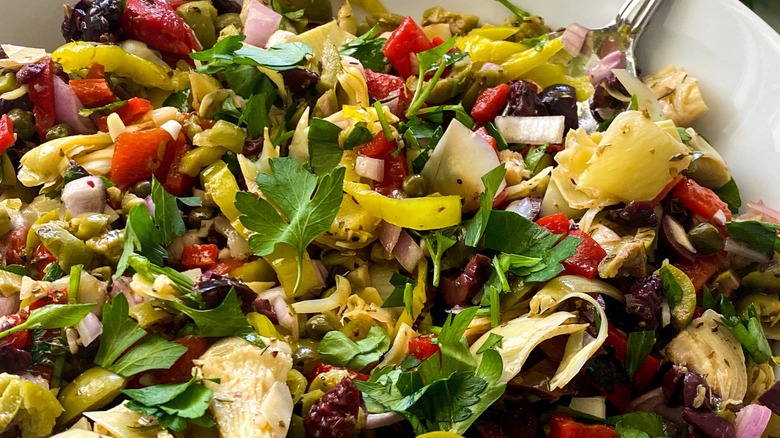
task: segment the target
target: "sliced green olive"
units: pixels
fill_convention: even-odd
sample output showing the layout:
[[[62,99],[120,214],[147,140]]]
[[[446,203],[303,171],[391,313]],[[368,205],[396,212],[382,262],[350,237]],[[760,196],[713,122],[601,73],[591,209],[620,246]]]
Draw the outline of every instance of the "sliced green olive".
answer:
[[[75,133],[74,129],[70,125],[66,123],[61,123],[56,125],[55,125],[48,130],[45,137],[46,141],[49,141],[74,135]]]
[[[428,190],[428,183],[427,179],[423,176],[419,174],[413,174],[406,177],[403,182],[403,189],[407,196],[412,197],[421,197],[426,195]]]
[[[58,425],[67,425],[83,412],[102,408],[119,396],[126,383],[126,379],[119,375],[100,367],[94,367],[84,372],[61,390],[58,399],[65,411],[58,419]]]
[[[711,254],[723,250],[725,245],[725,241],[723,237],[715,226],[709,223],[700,223],[690,230],[688,232],[688,237],[691,243],[698,252],[704,254]]]
[[[30,140],[35,134],[35,127],[34,118],[32,112],[16,108],[11,110],[7,113],[13,124],[14,131],[21,140]]]
[[[4,93],[15,90],[18,86],[15,73],[9,72],[0,76],[0,93]]]

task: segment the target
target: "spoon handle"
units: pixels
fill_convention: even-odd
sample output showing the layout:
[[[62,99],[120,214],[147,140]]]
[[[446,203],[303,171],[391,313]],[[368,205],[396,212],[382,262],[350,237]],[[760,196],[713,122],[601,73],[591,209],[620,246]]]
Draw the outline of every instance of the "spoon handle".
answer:
[[[627,0],[621,8],[615,20],[618,29],[624,30],[629,35],[636,37],[643,32],[645,27],[657,8],[664,0]]]

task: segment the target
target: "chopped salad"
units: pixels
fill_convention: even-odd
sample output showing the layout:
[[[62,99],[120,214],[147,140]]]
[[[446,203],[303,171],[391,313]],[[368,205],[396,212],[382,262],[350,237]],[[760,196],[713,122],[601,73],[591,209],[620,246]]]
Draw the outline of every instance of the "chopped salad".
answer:
[[[30,437],[355,437],[359,436],[496,437],[755,437],[780,435],[780,396],[773,345],[780,337],[779,213],[760,202],[743,204],[726,162],[691,122],[708,110],[697,80],[676,65],[640,78],[627,69],[625,46],[618,40],[595,47],[588,29],[576,24],[558,30],[506,0],[507,21],[489,24],[470,14],[434,6],[421,17],[399,16],[376,0],[358,0],[337,5],[317,0],[82,0],[66,6],[62,27],[65,43],[53,51],[2,44],[0,62],[0,435]]]

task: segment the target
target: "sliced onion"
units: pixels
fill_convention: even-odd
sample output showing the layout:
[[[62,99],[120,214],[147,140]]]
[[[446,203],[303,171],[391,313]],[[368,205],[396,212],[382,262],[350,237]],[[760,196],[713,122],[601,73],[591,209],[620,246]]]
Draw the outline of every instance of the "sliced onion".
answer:
[[[740,216],[740,219],[754,219],[766,222],[770,222],[776,224],[780,224],[780,212],[766,206],[761,200],[757,202],[747,202],[747,211],[744,215]]]
[[[627,65],[626,55],[624,51],[619,50],[610,53],[599,60],[594,65],[587,69],[587,73],[589,76],[592,84],[596,85],[608,78],[612,73],[612,69],[624,69]]]
[[[645,110],[653,121],[658,121],[663,120],[663,117],[660,105],[652,90],[640,80],[624,69],[613,69],[612,71],[629,94],[637,96],[637,103],[640,110]]]
[[[768,408],[764,406],[756,404],[751,404],[741,409],[736,415],[735,427],[736,425],[737,438],[760,438],[765,430],[772,415],[772,411]]]
[[[351,66],[357,68],[361,73],[361,74],[365,80],[366,78],[366,74],[365,69],[361,61],[351,56],[341,56],[342,62],[345,62]]]
[[[101,335],[103,330],[101,321],[92,313],[88,313],[76,326],[79,336],[80,343],[84,346],[88,346]]]
[[[13,294],[8,297],[0,296],[0,317],[15,313],[19,310],[20,301],[19,294]]]
[[[541,145],[546,143],[557,144],[562,144],[565,122],[565,116],[531,116],[527,117],[511,116],[500,116],[495,119],[496,126],[504,138],[508,143]]]
[[[298,318],[292,312],[290,306],[286,303],[285,296],[280,295],[275,298],[272,303],[273,308],[280,326],[286,328],[290,333],[293,339],[297,340],[299,336],[299,327]]]
[[[278,29],[281,22],[282,16],[270,8],[257,1],[251,1],[249,7],[247,18],[244,27],[243,32],[246,37],[245,42],[258,47],[264,47],[271,36]]]
[[[541,210],[542,198],[530,197],[525,198],[513,201],[505,207],[505,211],[510,211],[518,214],[529,220],[534,220]]]
[[[154,217],[156,206],[153,200],[152,199],[151,195],[150,195],[145,198],[144,197],[144,201],[147,211],[151,217]]]
[[[589,29],[577,23],[573,23],[568,26],[561,37],[564,50],[572,56],[576,56],[580,53],[590,31]]]
[[[234,228],[228,219],[223,216],[218,216],[214,221],[214,228],[217,232],[226,237],[229,250],[230,257],[239,259],[243,259],[249,256],[252,252],[247,240]]]
[[[384,175],[384,160],[362,156],[358,155],[356,159],[355,168],[356,173],[362,177],[368,178],[374,181],[382,182]]]
[[[770,259],[766,255],[751,248],[748,245],[728,237],[725,241],[724,251],[743,257],[747,259],[761,263],[767,263]]]
[[[315,273],[317,277],[318,283],[323,289],[327,284],[328,269],[324,265],[321,260],[315,260],[311,260],[315,268]]]
[[[480,71],[502,71],[503,69],[500,65],[493,63],[489,62],[485,62],[480,68]]]
[[[366,423],[365,428],[368,429],[377,429],[377,428],[389,426],[404,420],[404,417],[400,414],[396,412],[385,412],[387,413],[375,414],[368,414],[366,418]]]
[[[383,246],[387,253],[392,254],[402,232],[402,228],[392,224],[383,221],[377,229],[378,238]]]
[[[77,134],[91,134],[96,132],[96,127],[89,118],[80,116],[78,112],[83,106],[73,91],[62,79],[55,75],[53,78],[54,100],[55,106],[55,117],[58,122],[69,124]]]
[[[106,202],[106,192],[104,184],[101,178],[93,176],[88,176],[71,181],[64,186],[61,196],[62,201],[66,209],[73,217],[83,213],[101,213],[105,210]]]
[[[423,252],[419,245],[416,243],[406,231],[402,230],[397,243],[394,249],[393,253],[396,258],[403,268],[410,272],[414,272],[418,263],[423,258]]]

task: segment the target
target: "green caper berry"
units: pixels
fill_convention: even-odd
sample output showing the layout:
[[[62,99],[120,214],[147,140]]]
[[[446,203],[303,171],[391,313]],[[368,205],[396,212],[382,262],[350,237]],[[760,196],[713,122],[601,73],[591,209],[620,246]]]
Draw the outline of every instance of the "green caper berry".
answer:
[[[151,182],[148,180],[144,180],[138,182],[131,187],[130,192],[140,198],[145,198],[151,195]]]
[[[428,183],[426,178],[419,174],[413,174],[408,176],[404,180],[403,185],[403,189],[407,196],[412,197],[421,197],[427,195]]]
[[[192,229],[199,229],[201,226],[203,221],[213,219],[216,215],[215,211],[211,208],[207,207],[197,207],[190,211],[187,217],[188,226]]]
[[[69,124],[65,123],[61,123],[56,125],[55,125],[47,131],[45,139],[49,141],[56,139],[67,137],[75,134],[74,130]]]
[[[14,131],[21,140],[30,140],[35,134],[35,125],[32,112],[16,108],[11,110],[7,114],[13,124]]]

